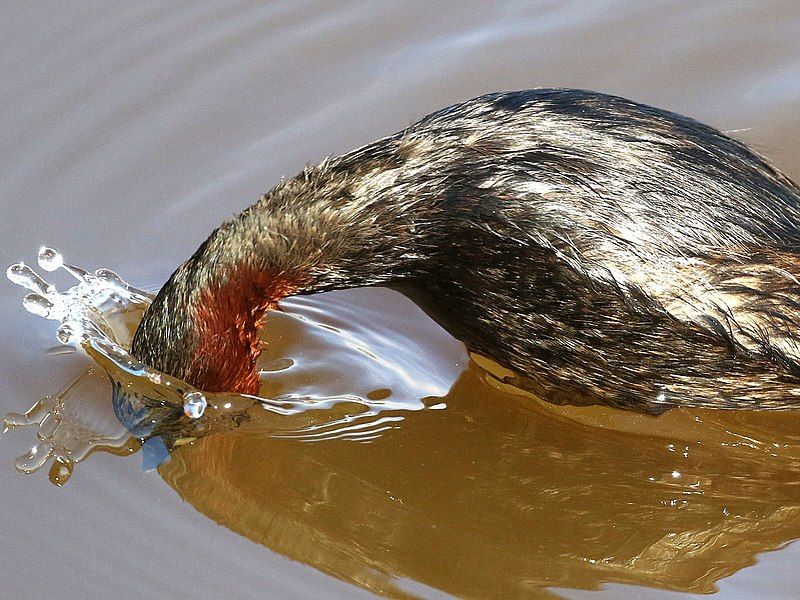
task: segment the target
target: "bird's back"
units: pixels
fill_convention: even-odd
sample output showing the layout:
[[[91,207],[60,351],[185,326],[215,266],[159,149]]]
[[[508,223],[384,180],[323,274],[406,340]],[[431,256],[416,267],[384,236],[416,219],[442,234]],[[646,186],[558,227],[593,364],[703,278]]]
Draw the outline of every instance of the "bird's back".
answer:
[[[471,346],[494,356],[508,357],[506,364],[526,377],[518,382],[553,399],[601,401],[653,411],[680,404],[771,408],[793,403],[799,381],[800,286],[794,274],[800,273],[800,192],[792,182],[736,140],[691,119],[615,97],[577,90],[535,90],[488,95],[435,113],[404,132],[402,143],[415,151],[430,177],[413,170],[408,176],[428,181],[430,229],[449,230],[436,274],[427,287],[446,301],[449,311],[468,316],[463,328]]]

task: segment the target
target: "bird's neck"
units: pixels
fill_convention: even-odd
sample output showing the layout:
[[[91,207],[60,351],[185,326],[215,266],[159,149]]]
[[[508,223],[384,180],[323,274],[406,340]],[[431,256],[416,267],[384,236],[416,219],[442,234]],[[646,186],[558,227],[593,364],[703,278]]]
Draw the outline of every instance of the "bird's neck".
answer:
[[[215,280],[199,290],[193,303],[188,323],[193,333],[194,340],[190,351],[192,359],[184,376],[191,384],[208,391],[228,391],[240,393],[258,394],[259,382],[256,363],[262,349],[259,332],[265,312],[276,307],[280,299],[302,291],[307,279],[297,278],[291,274],[269,269],[256,269],[243,264],[232,267],[225,278]]]
[[[399,213],[403,206],[380,201],[380,191],[346,173],[339,174],[323,164],[279,185],[248,210],[216,230],[190,260],[180,267],[164,287],[139,326],[133,349],[140,359],[203,390],[257,394],[259,385],[256,362],[262,349],[258,331],[265,312],[289,295],[335,289],[392,283],[418,271],[423,257],[414,244],[413,218]]]

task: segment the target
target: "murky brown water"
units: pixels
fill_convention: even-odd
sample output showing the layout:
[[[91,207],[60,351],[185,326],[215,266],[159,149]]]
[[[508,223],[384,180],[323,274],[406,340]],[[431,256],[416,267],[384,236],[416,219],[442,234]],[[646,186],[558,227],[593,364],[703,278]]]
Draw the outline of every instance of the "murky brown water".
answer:
[[[286,311],[307,321],[276,316],[267,335],[271,359],[292,358],[293,366],[264,376],[270,393],[295,389],[334,394],[392,392],[398,399],[444,394],[442,410],[386,411],[375,435],[311,442],[238,432],[217,433],[180,447],[158,471],[143,473],[137,459],[95,453],[61,489],[39,476],[16,475],[11,462],[31,441],[28,433],[15,431],[1,438],[3,594],[13,598],[141,596],[194,597],[371,597],[370,592],[414,596],[617,598],[684,598],[718,589],[728,598],[797,598],[800,545],[783,546],[800,537],[800,416],[674,412],[657,420],[600,409],[560,409],[500,390],[473,364],[464,371],[464,351],[400,297],[373,291],[288,302]],[[800,177],[800,10],[794,2],[600,3],[510,2],[489,9],[483,3],[340,3],[332,10],[325,3],[292,1],[287,3],[101,4],[76,10],[27,4],[1,6],[0,169],[2,265],[28,257],[44,242],[56,245],[78,264],[114,267],[134,283],[158,285],[222,219],[245,207],[280,177],[330,153],[340,153],[401,128],[429,111],[487,91],[561,85],[608,91],[693,116],[744,138],[796,179]],[[1,412],[24,409],[36,398],[59,389],[86,367],[85,360],[47,356],[53,329],[22,312],[17,289],[0,288]],[[82,415],[97,428],[111,426],[101,377]],[[355,338],[389,363],[365,356]]]

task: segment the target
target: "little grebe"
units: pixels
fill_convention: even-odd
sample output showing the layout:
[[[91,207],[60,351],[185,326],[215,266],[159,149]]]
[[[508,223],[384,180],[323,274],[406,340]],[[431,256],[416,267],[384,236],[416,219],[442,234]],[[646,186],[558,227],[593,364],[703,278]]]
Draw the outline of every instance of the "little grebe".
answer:
[[[484,354],[518,374],[511,382],[554,402],[600,403],[657,413],[674,406],[776,409],[800,405],[800,242],[800,188],[738,141],[692,119],[616,97],[568,88],[488,94],[435,112],[408,128],[341,157],[328,159],[277,185],[252,206],[216,230],[170,278],[147,311],[135,335],[132,351],[141,361],[205,390],[257,393],[258,328],[265,311],[287,296],[360,286],[393,286],[410,294],[477,353]]]

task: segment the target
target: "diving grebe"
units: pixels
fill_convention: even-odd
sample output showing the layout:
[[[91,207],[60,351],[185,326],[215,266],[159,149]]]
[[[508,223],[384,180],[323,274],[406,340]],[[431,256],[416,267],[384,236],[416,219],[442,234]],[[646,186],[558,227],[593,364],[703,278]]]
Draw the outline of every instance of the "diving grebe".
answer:
[[[263,314],[285,296],[352,287],[382,285],[405,290],[474,350],[518,374],[511,382],[554,402],[599,403],[656,413],[677,406],[776,409],[800,405],[800,283],[795,276],[800,260],[800,188],[740,143],[692,119],[620,98],[582,90],[537,89],[485,95],[436,112],[402,131],[337,158],[328,159],[281,183],[233,220],[221,225],[163,286],[138,327],[131,353],[151,366],[205,390],[257,393],[259,382],[255,364],[260,348],[257,333]]]

